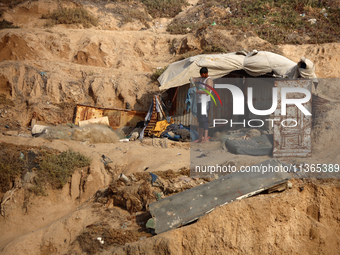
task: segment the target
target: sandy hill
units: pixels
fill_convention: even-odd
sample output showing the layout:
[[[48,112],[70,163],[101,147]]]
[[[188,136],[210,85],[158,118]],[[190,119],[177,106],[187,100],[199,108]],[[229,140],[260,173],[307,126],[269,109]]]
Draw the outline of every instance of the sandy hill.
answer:
[[[335,67],[340,63],[337,54],[340,46],[336,43],[298,46],[288,45],[273,45],[249,33],[235,32],[208,27],[203,32],[183,35],[170,35],[165,30],[166,26],[173,19],[161,18],[148,21],[148,29],[140,22],[134,21],[122,25],[118,15],[114,15],[110,10],[117,8],[116,3],[110,3],[106,5],[85,2],[84,7],[100,18],[98,26],[84,29],[82,25],[73,24],[69,25],[60,24],[49,28],[45,28],[46,20],[41,16],[52,12],[61,6],[74,8],[80,4],[66,1],[26,1],[3,12],[3,19],[20,28],[16,29],[2,29],[0,35],[0,59],[1,63],[0,76],[0,93],[5,94],[8,99],[13,100],[20,112],[25,111],[24,115],[20,114],[20,122],[27,124],[31,118],[32,112],[37,111],[48,122],[64,122],[60,115],[55,116],[50,112],[58,112],[58,106],[62,103],[77,104],[75,103],[88,104],[103,107],[113,107],[124,108],[127,102],[136,110],[146,110],[150,101],[150,95],[158,90],[158,84],[149,79],[153,72],[181,58],[200,53],[210,45],[218,44],[229,52],[244,49],[270,50],[280,53],[294,61],[298,61],[300,57],[304,56],[314,61],[318,77],[339,77],[339,71]],[[195,2],[177,16],[182,17],[194,7]]]
[[[0,2],[1,20],[12,23],[12,28],[0,29],[0,131],[8,134],[0,136],[0,142],[17,146],[12,151],[20,151],[21,146],[31,146],[61,150],[72,149],[91,157],[93,161],[87,171],[86,188],[80,189],[84,172],[73,173],[70,183],[61,190],[50,190],[48,197],[29,195],[24,188],[16,188],[14,196],[6,205],[6,217],[0,216],[0,253],[7,254],[142,254],[207,254],[215,251],[232,254],[285,253],[309,254],[314,253],[336,254],[340,248],[339,233],[339,182],[314,182],[294,180],[294,188],[285,193],[262,195],[218,209],[195,224],[151,238],[149,234],[139,231],[146,215],[134,213],[130,214],[124,207],[113,206],[98,190],[105,189],[120,172],[127,174],[139,172],[178,170],[189,165],[190,150],[188,144],[169,143],[165,149],[162,143],[148,140],[143,143],[89,144],[63,140],[49,140],[29,137],[29,124],[35,112],[40,122],[51,124],[72,123],[75,104],[82,104],[112,108],[125,108],[127,103],[135,110],[147,111],[153,94],[158,93],[158,83],[151,78],[155,72],[175,61],[194,55],[214,51],[231,52],[244,49],[268,50],[281,54],[296,62],[303,56],[314,61],[318,78],[333,78],[319,84],[318,91],[319,95],[330,100],[328,107],[320,113],[320,119],[315,128],[314,145],[315,155],[310,159],[297,159],[297,161],[315,163],[324,159],[330,162],[340,162],[338,137],[339,129],[339,108],[340,84],[336,78],[340,76],[340,42],[318,44],[273,44],[259,37],[253,31],[229,30],[215,25],[181,34],[172,34],[166,31],[173,20],[185,24],[194,16],[200,22],[210,16],[218,22],[218,17],[225,17],[220,8],[212,6],[205,10],[202,1],[193,0],[175,17],[151,17],[140,2],[128,1],[67,1],[40,0],[35,1],[4,1]],[[46,26],[47,20],[41,18],[62,7],[69,8],[82,7],[98,18],[98,25],[64,24]],[[176,175],[167,185],[177,192],[201,184],[197,179],[187,184]],[[254,163],[267,157],[251,158],[228,153],[227,156],[237,164],[241,162]],[[100,159],[103,153],[114,161],[109,167],[105,167]],[[105,236],[105,240],[118,240],[100,247],[97,235]],[[18,135],[13,135],[7,131],[16,131]],[[269,210],[272,216],[266,217]],[[218,142],[210,146],[219,146]]]

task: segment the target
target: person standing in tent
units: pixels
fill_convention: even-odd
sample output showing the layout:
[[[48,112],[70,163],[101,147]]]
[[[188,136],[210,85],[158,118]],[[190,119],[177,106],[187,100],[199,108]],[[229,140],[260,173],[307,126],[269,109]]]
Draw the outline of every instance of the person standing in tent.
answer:
[[[208,73],[208,69],[206,67],[202,67],[200,70],[200,77],[192,77],[190,80],[195,83],[195,85],[197,88],[197,117],[199,125],[199,131],[198,129],[199,136],[199,140],[198,138],[197,142],[207,142],[209,141],[208,134],[208,128],[209,120],[208,116],[210,104],[211,99],[209,94],[205,91],[209,91],[211,94],[211,91],[208,86],[213,87],[213,80],[209,77]]]

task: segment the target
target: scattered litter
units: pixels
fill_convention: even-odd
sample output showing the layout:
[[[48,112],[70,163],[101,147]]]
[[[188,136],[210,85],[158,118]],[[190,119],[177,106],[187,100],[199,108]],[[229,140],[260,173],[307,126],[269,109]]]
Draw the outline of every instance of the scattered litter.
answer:
[[[98,237],[97,240],[103,245],[104,244],[104,240],[100,237]]]
[[[19,159],[22,160],[24,159],[24,155],[21,151],[20,154]]]
[[[132,133],[129,139],[130,141],[134,141],[138,139],[139,135],[139,132],[132,132]]]
[[[45,72],[41,72],[40,75],[45,78],[47,77],[47,73]]]
[[[315,24],[317,20],[315,19],[309,19],[308,22],[312,23],[310,24]]]
[[[158,176],[150,172],[151,177],[152,179],[151,180],[151,184],[152,184],[157,180]]]
[[[102,159],[101,159],[105,166],[106,165],[110,163],[112,163],[112,160],[106,156],[104,155],[102,155]]]
[[[157,193],[156,194],[156,199],[157,201],[161,200],[164,195],[163,192],[159,192]]]
[[[32,128],[32,132],[31,130],[32,135],[38,135],[44,133],[47,127],[48,126],[40,125],[36,125],[38,124],[34,125]]]
[[[130,179],[122,173],[119,175],[119,179],[123,181],[124,183],[129,184],[130,183]]]
[[[215,26],[216,24],[216,22],[215,21],[210,25]]]
[[[127,228],[127,224],[128,223],[124,222],[121,228],[122,229],[123,229]]]
[[[129,142],[129,139],[127,138],[123,138],[125,139],[120,139],[119,142]]]
[[[202,152],[201,151],[201,155],[197,156],[197,158],[207,157],[207,154],[206,154]]]
[[[155,222],[153,218],[151,218],[147,221],[146,226],[148,228],[155,229],[156,225]]]
[[[288,181],[287,184],[287,186],[290,190],[293,186],[292,182]]]

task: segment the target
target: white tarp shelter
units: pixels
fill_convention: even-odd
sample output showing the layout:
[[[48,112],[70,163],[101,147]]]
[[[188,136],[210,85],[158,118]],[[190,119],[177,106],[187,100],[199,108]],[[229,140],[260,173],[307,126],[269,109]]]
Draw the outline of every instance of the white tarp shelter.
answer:
[[[304,57],[303,56],[298,64],[285,57],[271,52],[255,50],[249,53],[243,51],[224,54],[208,54],[193,56],[177,62],[170,64],[163,74],[158,79],[160,85],[159,89],[162,91],[189,83],[189,78],[199,76],[199,71],[201,67],[207,67],[209,71],[209,76],[214,79],[222,77],[234,71],[240,70],[244,70],[251,76],[255,77],[272,73],[273,77],[279,77],[293,79],[302,77],[311,79],[317,83],[314,63]]]

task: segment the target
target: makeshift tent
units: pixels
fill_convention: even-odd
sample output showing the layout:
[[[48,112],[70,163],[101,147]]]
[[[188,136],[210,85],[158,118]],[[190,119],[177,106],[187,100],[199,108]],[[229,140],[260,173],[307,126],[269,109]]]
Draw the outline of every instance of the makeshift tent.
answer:
[[[234,71],[243,70],[251,76],[255,77],[267,74],[270,74],[274,77],[288,78],[293,79],[302,77],[311,79],[316,82],[315,68],[313,63],[304,57],[297,64],[285,57],[271,52],[255,50],[249,53],[243,51],[224,54],[211,54],[199,55],[192,57],[170,64],[163,74],[158,79],[160,86],[159,88],[161,91],[187,84],[190,77],[199,75],[199,71],[201,67],[207,67],[209,70],[209,76],[214,79],[222,77]]]

